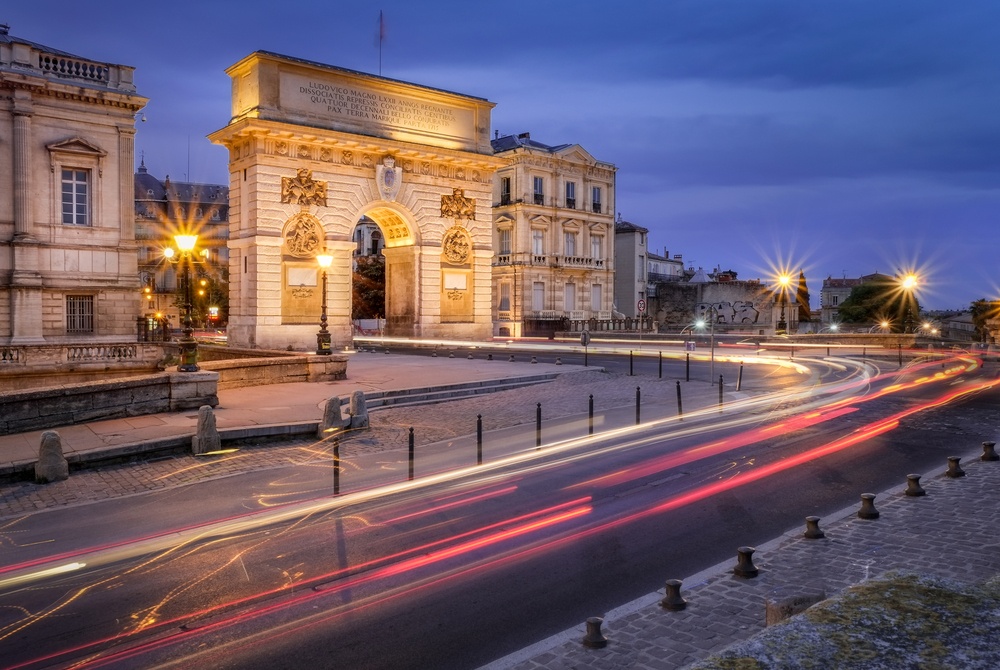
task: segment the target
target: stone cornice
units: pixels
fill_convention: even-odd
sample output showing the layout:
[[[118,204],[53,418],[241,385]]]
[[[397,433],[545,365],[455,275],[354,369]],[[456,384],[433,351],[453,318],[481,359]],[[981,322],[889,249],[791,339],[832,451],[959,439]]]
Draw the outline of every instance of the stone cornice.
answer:
[[[437,176],[487,184],[491,184],[494,171],[508,163],[504,158],[457,150],[425,147],[405,142],[360,136],[342,132],[311,128],[258,119],[242,119],[209,135],[209,139],[230,149],[232,162],[236,163],[258,153],[281,159],[295,159],[313,162],[317,170],[324,164],[373,171],[386,155],[392,155],[405,173],[432,177]]]
[[[125,109],[130,113],[135,113],[146,105],[149,99],[133,94],[104,89],[93,89],[89,87],[56,82],[40,77],[7,72],[0,70],[0,88],[27,91],[34,97],[49,97],[54,99],[75,101],[109,107]]]

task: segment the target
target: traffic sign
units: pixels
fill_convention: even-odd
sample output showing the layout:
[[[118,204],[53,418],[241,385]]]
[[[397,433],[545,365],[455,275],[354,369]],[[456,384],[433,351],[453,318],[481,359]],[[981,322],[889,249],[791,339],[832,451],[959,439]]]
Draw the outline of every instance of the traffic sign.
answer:
[[[583,331],[581,334],[581,346],[587,347],[591,341],[591,337],[589,331]]]
[[[645,312],[646,308],[646,301],[643,299],[639,299],[637,303],[637,309],[639,313]]]

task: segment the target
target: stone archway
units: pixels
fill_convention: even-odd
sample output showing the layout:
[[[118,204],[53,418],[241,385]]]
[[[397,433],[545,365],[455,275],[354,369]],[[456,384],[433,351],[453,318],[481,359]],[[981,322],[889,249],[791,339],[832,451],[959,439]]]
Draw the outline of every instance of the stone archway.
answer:
[[[257,51],[227,70],[233,81],[233,117],[229,124],[209,137],[230,151],[230,343],[234,346],[305,349],[314,348],[322,305],[322,274],[315,257],[322,252],[334,258],[326,273],[327,313],[334,349],[351,342],[352,230],[363,215],[377,222],[383,236],[387,275],[387,333],[394,336],[485,339],[491,336],[492,176],[503,161],[493,157],[489,139],[491,101]]]

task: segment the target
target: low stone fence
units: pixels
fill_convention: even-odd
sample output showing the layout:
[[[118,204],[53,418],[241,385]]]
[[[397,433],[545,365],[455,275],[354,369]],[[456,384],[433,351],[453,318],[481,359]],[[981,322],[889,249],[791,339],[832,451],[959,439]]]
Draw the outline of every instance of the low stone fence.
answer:
[[[0,387],[7,389],[27,389],[93,381],[107,381],[109,377],[152,373],[165,368],[164,352],[159,343],[123,342],[97,342],[93,343],[62,344],[0,345]]]
[[[94,421],[163,412],[196,409],[203,405],[218,406],[217,390],[220,375],[216,372],[203,371],[192,373],[166,372],[132,377],[115,381],[93,382],[17,391],[0,394],[0,434],[20,433]]]
[[[198,364],[204,370],[209,370],[219,374],[219,390],[282,383],[331,381],[346,379],[347,364],[348,356],[341,354],[320,355],[314,354],[275,357],[271,358],[253,358],[203,361]]]
[[[200,362],[201,371],[193,373],[171,371],[149,374],[138,374],[117,380],[67,383],[41,388],[17,390],[0,393],[0,434],[20,433],[100,420],[148,414],[196,409],[203,405],[218,406],[218,390],[233,388],[295,382],[315,382],[345,379],[348,357],[343,354],[320,355],[300,354],[266,358],[217,360]]]

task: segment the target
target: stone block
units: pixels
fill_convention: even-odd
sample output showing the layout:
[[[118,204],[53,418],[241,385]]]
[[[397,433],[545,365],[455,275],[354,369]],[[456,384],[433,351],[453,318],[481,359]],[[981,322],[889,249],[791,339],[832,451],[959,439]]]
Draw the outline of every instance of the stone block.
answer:
[[[800,586],[802,587],[780,587],[772,590],[765,598],[765,625],[770,626],[778,623],[804,611],[813,605],[826,599],[825,589],[819,587]]]
[[[68,479],[69,475],[68,463],[62,452],[61,438],[56,431],[45,431],[41,436],[41,442],[39,450],[39,458],[35,466],[35,482],[41,484]]]
[[[192,453],[197,455],[215,451],[218,451],[221,447],[221,439],[217,426],[214,412],[211,406],[204,405],[199,408],[196,433],[192,438]]]

